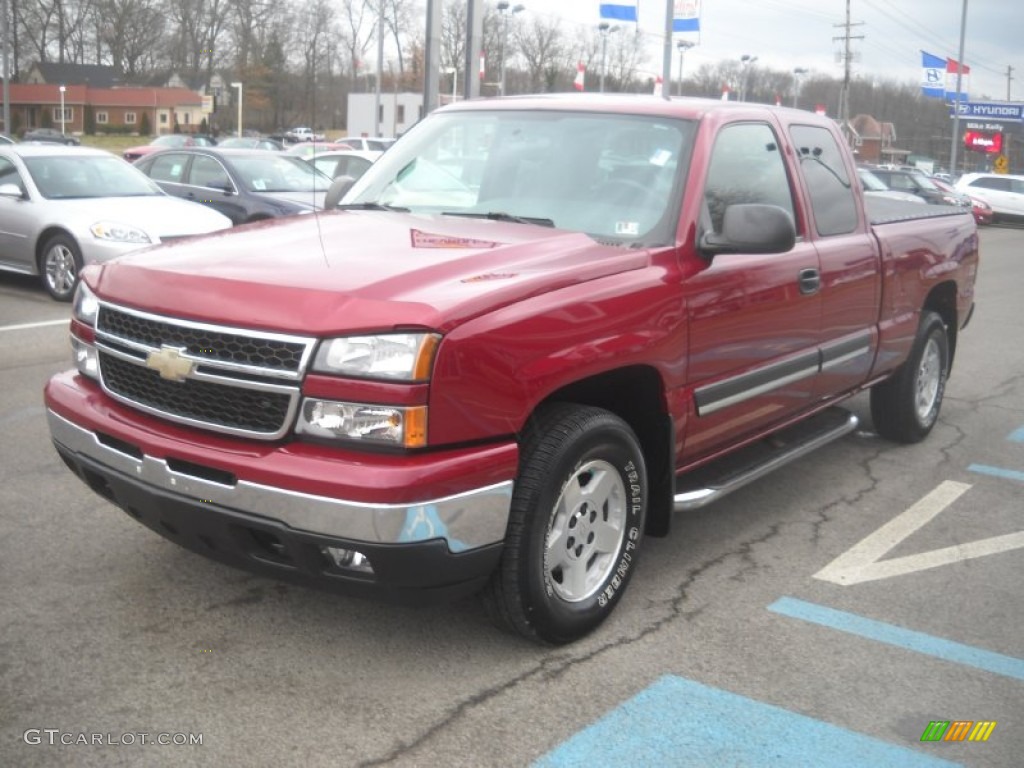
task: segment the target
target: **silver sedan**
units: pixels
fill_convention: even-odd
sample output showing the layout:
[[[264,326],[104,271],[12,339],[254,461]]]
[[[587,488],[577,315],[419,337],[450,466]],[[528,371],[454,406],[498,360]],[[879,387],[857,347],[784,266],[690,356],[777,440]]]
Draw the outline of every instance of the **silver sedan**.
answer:
[[[152,181],[124,160],[102,150],[54,145],[18,145],[0,145],[0,269],[41,276],[45,288],[56,300],[67,301],[72,297],[81,267],[179,237],[201,234],[229,228],[232,221],[209,207],[168,196]]]

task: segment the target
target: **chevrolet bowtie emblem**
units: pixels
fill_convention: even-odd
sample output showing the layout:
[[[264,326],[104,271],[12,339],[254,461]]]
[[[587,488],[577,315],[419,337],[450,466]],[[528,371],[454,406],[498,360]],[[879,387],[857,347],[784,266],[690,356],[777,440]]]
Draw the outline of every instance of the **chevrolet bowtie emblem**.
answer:
[[[146,360],[146,366],[159,372],[162,378],[174,381],[183,381],[195,370],[195,363],[181,356],[182,350],[166,347],[149,353]]]

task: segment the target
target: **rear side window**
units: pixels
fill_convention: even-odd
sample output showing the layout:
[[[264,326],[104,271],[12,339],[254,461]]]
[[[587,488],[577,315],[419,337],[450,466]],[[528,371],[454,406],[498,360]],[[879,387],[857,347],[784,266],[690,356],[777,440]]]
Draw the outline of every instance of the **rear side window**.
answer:
[[[155,180],[160,181],[179,183],[181,182],[184,168],[187,160],[187,156],[176,154],[169,154],[155,157],[150,165],[148,175]]]
[[[718,133],[712,155],[705,190],[705,201],[714,232],[721,232],[725,211],[728,206],[738,204],[767,204],[779,206],[794,216],[790,184],[776,136],[768,125],[760,123],[744,123],[726,126]]]
[[[854,189],[849,177],[843,155],[832,133],[824,128],[813,126],[793,126],[790,130],[790,135],[800,160],[800,168],[809,192],[811,206],[818,234],[824,236],[847,234],[857,230],[858,220]]]

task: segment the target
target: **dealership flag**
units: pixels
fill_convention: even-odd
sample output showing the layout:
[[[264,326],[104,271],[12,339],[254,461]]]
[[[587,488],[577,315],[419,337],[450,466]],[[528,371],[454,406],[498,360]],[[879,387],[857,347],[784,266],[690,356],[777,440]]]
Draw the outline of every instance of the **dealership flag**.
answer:
[[[673,23],[672,28],[673,32],[700,32],[700,20],[701,0],[675,0],[674,4]]]
[[[663,80],[662,76],[658,75],[654,82],[653,91],[653,95],[659,97],[663,96]]]
[[[945,83],[947,59],[921,51],[922,57],[922,75],[921,86],[923,95],[936,98],[943,98],[945,94]]]
[[[638,17],[637,2],[633,2],[607,3],[600,3],[600,18],[605,19],[638,22]]]
[[[574,81],[574,86],[577,91],[584,91],[585,66],[582,61],[577,64],[577,72]]]
[[[970,67],[966,65],[959,66],[961,81],[960,97],[957,100],[957,76],[958,62],[947,57],[945,71],[945,96],[947,101],[958,101],[962,102],[969,101],[969,81]]]

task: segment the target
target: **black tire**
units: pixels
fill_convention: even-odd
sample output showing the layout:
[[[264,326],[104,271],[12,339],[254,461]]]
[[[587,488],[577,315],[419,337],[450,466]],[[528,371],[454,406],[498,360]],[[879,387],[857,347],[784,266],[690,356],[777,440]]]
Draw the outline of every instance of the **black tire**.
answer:
[[[59,301],[68,301],[72,299],[82,266],[81,252],[75,240],[66,234],[57,234],[50,237],[43,246],[39,259],[39,270],[43,285],[52,298]]]
[[[921,316],[917,333],[908,358],[890,378],[872,387],[870,400],[872,417],[876,432],[884,438],[903,443],[917,443],[928,435],[938,419],[949,369],[949,339],[946,325],[938,314],[926,310]]]
[[[572,642],[593,630],[610,615],[625,590],[636,566],[646,513],[648,486],[643,456],[636,435],[622,419],[603,409],[558,403],[537,413],[523,435],[519,469],[502,560],[482,594],[487,610],[496,623],[527,638],[557,645]]]

